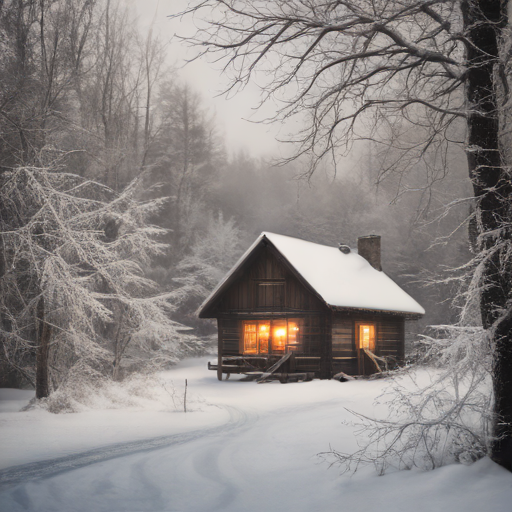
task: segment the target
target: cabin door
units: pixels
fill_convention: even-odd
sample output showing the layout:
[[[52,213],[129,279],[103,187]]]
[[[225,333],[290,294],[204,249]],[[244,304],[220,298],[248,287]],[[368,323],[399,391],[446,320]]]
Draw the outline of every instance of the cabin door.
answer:
[[[373,364],[366,351],[375,352],[375,338],[376,328],[375,323],[367,322],[356,322],[356,343],[358,358],[358,371],[359,375],[366,375],[374,373],[375,369]]]

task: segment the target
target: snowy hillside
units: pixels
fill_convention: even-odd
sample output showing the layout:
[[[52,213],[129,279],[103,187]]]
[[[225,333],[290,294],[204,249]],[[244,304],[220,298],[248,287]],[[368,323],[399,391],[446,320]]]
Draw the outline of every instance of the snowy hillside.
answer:
[[[185,361],[162,377],[168,382],[173,381],[177,392],[173,395],[155,390],[155,397],[137,400],[137,406],[89,410],[74,414],[53,415],[41,410],[15,412],[31,398],[31,392],[2,389],[0,407],[0,511],[23,511],[119,511],[248,512],[281,510],[287,512],[338,511],[493,512],[509,512],[512,501],[512,475],[486,458],[470,466],[452,465],[428,472],[414,470],[391,473],[379,478],[371,468],[363,468],[354,475],[341,475],[338,469],[316,455],[332,447],[343,452],[357,449],[357,434],[352,425],[343,423],[352,419],[345,407],[364,414],[384,416],[386,405],[374,406],[373,402],[387,384],[385,380],[348,382],[320,381],[282,385],[277,382],[262,384],[233,380],[218,382],[214,373],[206,370],[206,358]],[[181,412],[185,379],[187,379],[187,414]]]

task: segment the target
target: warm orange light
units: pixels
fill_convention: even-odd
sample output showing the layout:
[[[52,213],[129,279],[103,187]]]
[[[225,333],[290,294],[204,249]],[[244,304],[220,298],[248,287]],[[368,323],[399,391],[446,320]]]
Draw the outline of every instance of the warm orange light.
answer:
[[[370,343],[369,342],[369,328],[365,327],[363,328],[362,345],[365,348],[369,348]]]
[[[374,330],[373,326],[369,325],[360,325],[360,348],[364,348],[372,350],[374,347],[375,342],[374,337]]]
[[[254,354],[258,353],[257,341],[256,334],[256,324],[249,323],[245,323],[244,328],[244,353],[249,354]]]
[[[265,325],[261,325],[260,327],[260,331],[263,332],[265,332],[267,330],[267,326]]]
[[[278,329],[275,331],[275,335],[278,337],[282,337],[286,336],[286,330],[284,329]]]

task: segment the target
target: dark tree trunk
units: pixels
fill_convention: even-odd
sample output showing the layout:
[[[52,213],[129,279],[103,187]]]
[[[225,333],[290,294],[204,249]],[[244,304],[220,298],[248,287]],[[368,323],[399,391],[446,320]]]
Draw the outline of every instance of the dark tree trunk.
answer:
[[[495,251],[487,260],[483,277],[480,305],[483,326],[492,333],[494,410],[495,414],[494,437],[491,452],[492,459],[512,471],[512,318],[508,302],[511,295],[512,272],[510,266],[503,257],[512,240],[510,229],[510,203],[512,190],[510,176],[501,157],[497,86],[496,82],[499,50],[502,35],[507,23],[507,3],[503,0],[464,0],[461,4],[466,36],[471,43],[467,45],[468,72],[466,82],[466,94],[470,113],[468,121],[468,148],[467,153],[470,175],[476,200],[479,240],[478,251]],[[499,242],[507,242],[502,250],[495,250]]]
[[[42,298],[38,302],[37,314],[39,322],[38,331],[38,344],[36,356],[36,398],[38,399],[48,397],[50,393],[49,382],[49,365],[48,361],[52,327],[45,320],[45,312],[44,299]]]

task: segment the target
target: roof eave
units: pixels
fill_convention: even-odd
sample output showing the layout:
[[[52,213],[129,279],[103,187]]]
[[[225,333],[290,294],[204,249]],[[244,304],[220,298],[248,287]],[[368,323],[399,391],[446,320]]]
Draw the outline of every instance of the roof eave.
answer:
[[[359,313],[382,314],[405,317],[410,320],[416,320],[422,318],[424,315],[424,313],[411,312],[380,309],[365,308],[349,307],[328,305],[329,309],[335,312]]]

